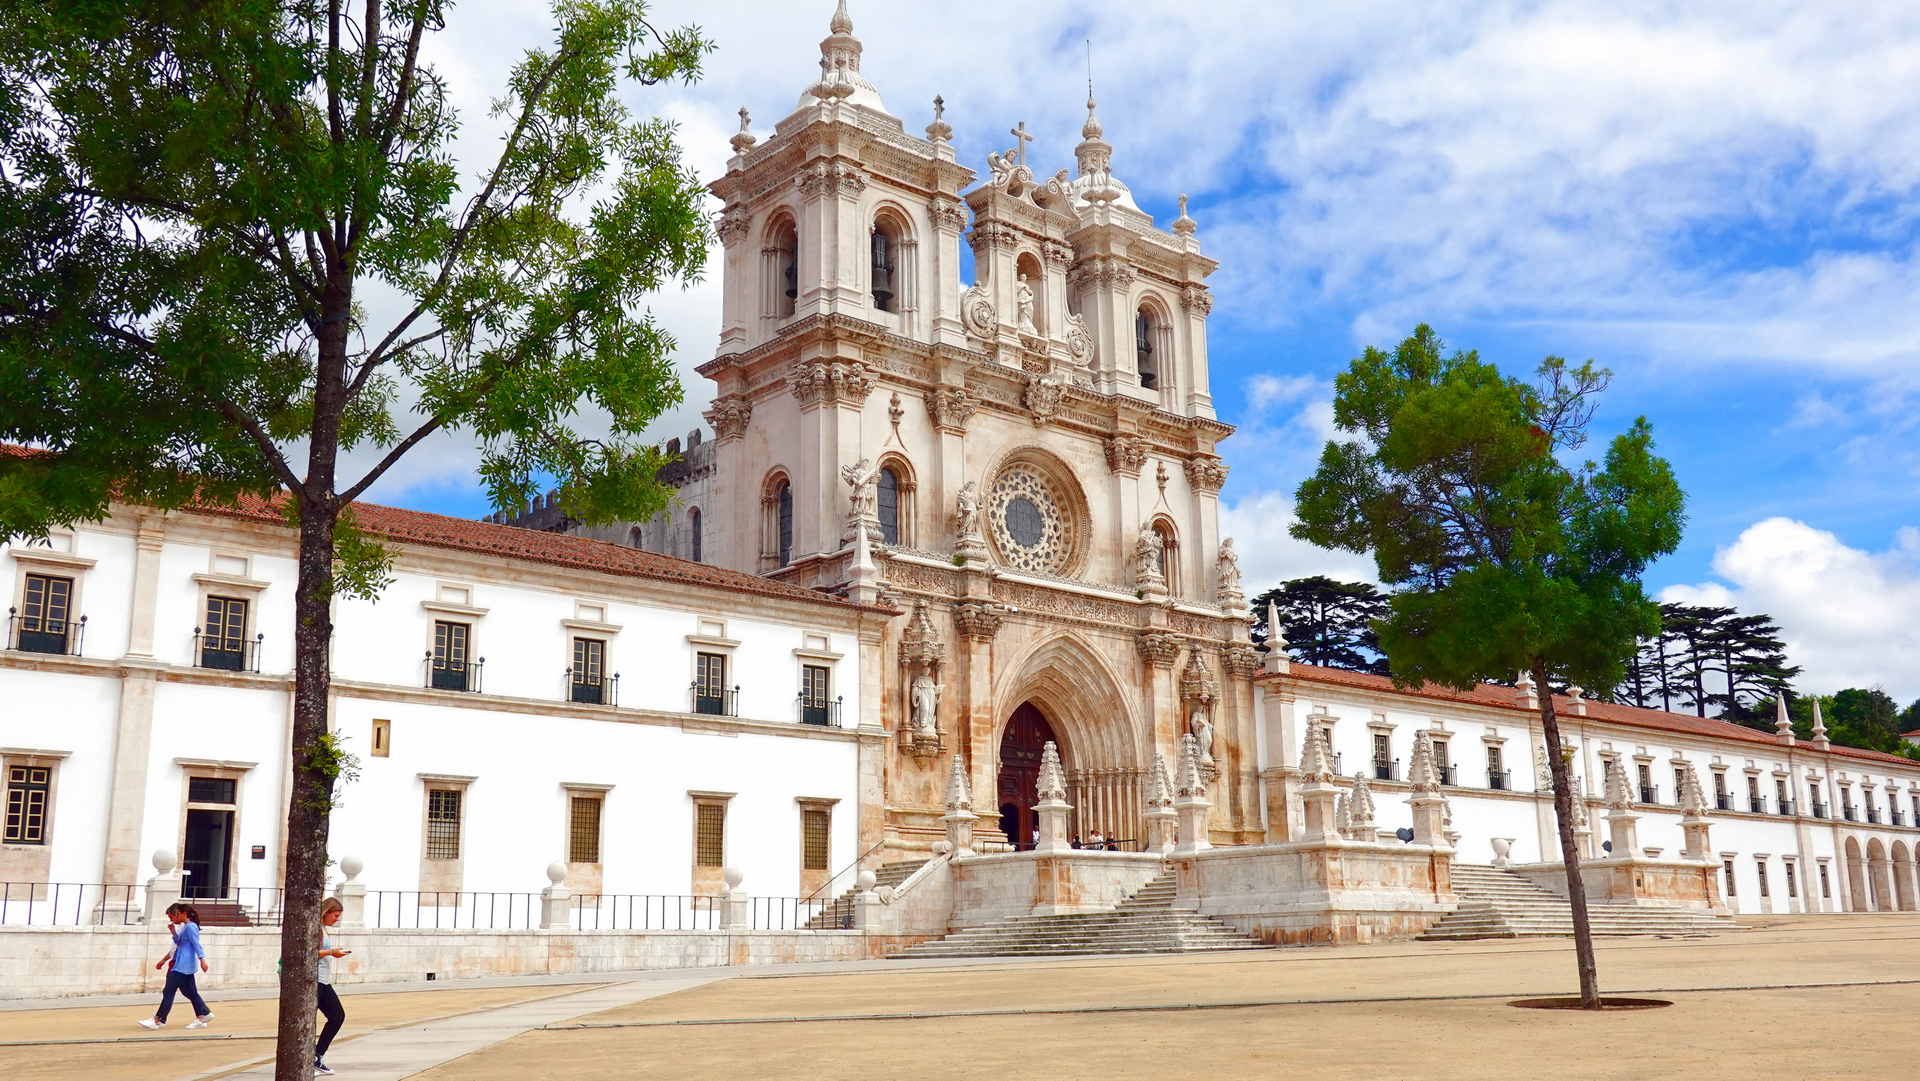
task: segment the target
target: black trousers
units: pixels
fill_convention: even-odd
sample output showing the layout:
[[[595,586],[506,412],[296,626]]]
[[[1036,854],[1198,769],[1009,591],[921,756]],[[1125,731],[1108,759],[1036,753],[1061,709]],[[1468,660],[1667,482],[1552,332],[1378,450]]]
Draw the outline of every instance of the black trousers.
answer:
[[[333,988],[328,983],[317,983],[317,1008],[326,1019],[326,1023],[321,1030],[316,1045],[315,1056],[316,1062],[323,1059],[333,1040],[343,1026],[346,1019],[346,1012]]]
[[[155,1014],[155,1021],[165,1023],[172,1007],[176,993],[182,993],[194,1009],[196,1017],[206,1017],[210,1012],[197,990],[196,979],[193,974],[169,970],[167,973],[161,1003]]]

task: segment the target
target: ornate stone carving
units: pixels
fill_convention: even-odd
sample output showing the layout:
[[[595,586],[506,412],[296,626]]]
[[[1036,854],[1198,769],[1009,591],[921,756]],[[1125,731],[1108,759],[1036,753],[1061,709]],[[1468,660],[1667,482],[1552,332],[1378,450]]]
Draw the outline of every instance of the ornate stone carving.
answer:
[[[1094,340],[1084,316],[1079,313],[1072,313],[1067,318],[1066,342],[1074,364],[1080,367],[1088,367],[1094,360]]]
[[[1066,795],[1066,786],[1056,742],[1049,740],[1044,745],[1037,783],[1037,797],[1040,802],[1064,802]]]
[[[1105,443],[1106,455],[1109,466],[1112,471],[1137,475],[1147,458],[1147,447],[1143,441],[1133,436],[1120,435],[1108,438]]]
[[[969,235],[969,241],[976,251],[984,247],[989,250],[999,247],[1016,245],[1019,241],[1019,234],[1013,230],[995,225],[976,226]]]
[[[1134,606],[1073,593],[999,580],[992,583],[992,594],[996,601],[1017,606],[1024,610],[1047,613],[1052,616],[1078,620],[1110,628],[1129,625],[1135,618]]]
[[[1166,761],[1162,753],[1156,749],[1149,777],[1149,786],[1146,804],[1149,810],[1170,811],[1172,807],[1174,798],[1173,786]]]
[[[1189,712],[1189,733],[1199,746],[1202,767],[1210,767],[1214,766],[1214,728],[1210,721],[1207,707],[1196,704]]]
[[[1060,409],[1062,398],[1062,386],[1046,378],[1036,377],[1029,380],[1023,396],[1023,402],[1037,424],[1050,423]]]
[[[1236,609],[1245,604],[1245,596],[1241,587],[1241,570],[1232,538],[1224,538],[1221,543],[1216,560],[1216,600],[1221,606]]]
[[[836,160],[817,162],[798,171],[794,177],[794,183],[804,195],[810,199],[823,194],[836,194],[846,197],[856,196],[866,188],[868,181],[864,172],[852,164]]]
[[[1219,683],[1206,664],[1200,647],[1190,651],[1188,663],[1182,674],[1180,686],[1182,700],[1186,702],[1211,703],[1219,697]]]
[[[956,592],[953,570],[942,568],[930,567],[897,559],[888,560],[886,578],[889,584],[899,589],[914,590],[941,595],[951,595]]]
[[[978,407],[979,399],[967,390],[955,388],[941,388],[928,395],[925,400],[931,420],[937,428],[958,430],[964,432],[969,420]]]
[[[1261,653],[1249,644],[1236,644],[1226,648],[1222,655],[1222,663],[1229,676],[1236,680],[1250,680],[1259,669],[1261,664]]]
[[[987,602],[967,601],[955,605],[954,618],[959,632],[967,638],[978,641],[990,641],[995,637],[1004,617],[997,607]]]
[[[1439,774],[1435,767],[1432,745],[1428,732],[1423,730],[1415,733],[1414,750],[1408,776],[1413,793],[1417,795],[1436,795],[1440,793]]]
[[[716,221],[716,233],[725,247],[732,247],[746,235],[750,228],[750,214],[743,205],[728,208],[721,212]]]
[[[1630,810],[1633,802],[1633,794],[1624,769],[1618,759],[1608,759],[1605,765],[1605,790],[1606,802],[1611,809],[1624,811]]]
[[[1307,783],[1331,783],[1335,777],[1328,741],[1327,729],[1317,725],[1310,728],[1304,741],[1299,769],[1302,779]]]
[[[795,362],[789,371],[788,381],[796,398],[804,405],[841,401],[862,404],[876,382],[866,364],[858,361],[833,361],[813,360]]]
[[[840,472],[842,479],[849,486],[851,514],[861,516],[872,511],[874,498],[874,490],[879,470],[871,465],[870,460],[864,457],[856,463],[842,466]]]
[[[1016,291],[1016,302],[1017,314],[1016,325],[1019,331],[1025,334],[1037,334],[1038,330],[1034,320],[1035,302],[1035,295],[1028,283],[1028,278],[1025,273],[1017,274]]]
[[[993,296],[984,284],[975,284],[965,291],[961,300],[961,317],[963,326],[967,333],[975,337],[991,340],[998,334],[999,322]]]
[[[1143,524],[1138,532],[1133,552],[1133,572],[1135,586],[1150,591],[1165,591],[1166,583],[1161,570],[1161,564],[1164,554],[1164,541],[1160,534],[1148,524]]]
[[[1202,769],[1201,752],[1194,735],[1182,735],[1180,742],[1181,752],[1178,767],[1178,780],[1175,787],[1175,796],[1182,800],[1204,799],[1206,794],[1206,784]]]
[[[1351,826],[1356,840],[1373,840],[1374,822],[1376,811],[1369,784],[1364,772],[1356,772],[1349,804],[1351,819]]]
[[[945,812],[950,815],[972,811],[972,801],[961,755],[955,754],[952,759],[945,801]]]
[[[941,743],[938,722],[941,672],[945,656],[945,646],[932,622],[925,600],[916,600],[908,625],[902,635],[899,653],[900,661],[907,673],[909,726],[902,734],[909,751],[920,758],[939,753]]]
[[[1073,249],[1068,245],[1056,242],[1048,242],[1044,245],[1043,252],[1046,262],[1056,266],[1065,267],[1072,263],[1074,254]]]
[[[1212,304],[1210,289],[1198,284],[1187,284],[1182,291],[1182,299],[1188,309],[1204,315],[1210,312]]]
[[[1047,574],[1064,573],[1074,552],[1076,534],[1068,496],[1046,474],[1028,464],[1017,462],[1007,467],[994,481],[984,502],[986,526],[991,532],[1002,559],[1013,568]]]
[[[1171,669],[1180,652],[1181,640],[1178,636],[1165,632],[1149,631],[1138,634],[1137,645],[1142,657],[1155,667],[1163,669]]]
[[[1197,456],[1186,460],[1185,469],[1190,486],[1197,491],[1218,492],[1227,479],[1228,467],[1220,458],[1213,456]]]
[[[715,399],[710,407],[703,415],[714,431],[717,440],[722,441],[739,438],[747,427],[752,415],[751,401],[740,395],[725,395]]]
[[[938,196],[931,202],[931,210],[934,223],[937,229],[958,233],[966,227],[966,215],[959,200],[946,196]]]

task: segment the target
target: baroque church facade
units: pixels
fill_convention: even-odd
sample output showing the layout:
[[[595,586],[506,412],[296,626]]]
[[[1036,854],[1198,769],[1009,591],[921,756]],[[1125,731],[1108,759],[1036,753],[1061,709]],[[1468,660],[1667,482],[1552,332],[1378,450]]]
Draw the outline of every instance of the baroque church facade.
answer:
[[[1228,472],[1217,448],[1233,431],[1214,416],[1207,365],[1208,276],[1214,269],[1186,212],[1162,229],[1119,181],[1092,97],[1072,169],[1045,176],[1030,162],[1024,125],[1009,131],[1012,150],[990,156],[985,180],[957,161],[939,99],[923,135],[910,133],[862,71],[862,45],[842,4],[821,44],[819,75],[765,140],[753,135],[745,109],[725,175],[713,183],[724,250],[724,310],[717,352],[699,371],[716,385],[703,555],[713,563],[903,611],[866,650],[889,748],[882,762],[885,806],[862,840],[922,850],[938,836],[950,756],[962,758],[973,792],[995,795],[984,829],[1023,842],[1034,829],[1030,802],[1043,743],[1059,745],[1079,833],[1142,839],[1146,776],[1156,751],[1172,760],[1184,733],[1201,737],[1218,792],[1209,830],[1222,844],[1262,840],[1251,680],[1258,668],[1231,542],[1219,536],[1218,494]],[[973,283],[962,282],[962,244],[972,251]]]

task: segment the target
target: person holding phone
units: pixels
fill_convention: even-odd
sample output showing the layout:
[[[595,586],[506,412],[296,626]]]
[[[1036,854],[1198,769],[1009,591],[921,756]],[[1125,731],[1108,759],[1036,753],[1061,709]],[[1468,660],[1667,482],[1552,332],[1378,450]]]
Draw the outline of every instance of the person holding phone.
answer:
[[[185,903],[176,903],[165,909],[174,948],[154,966],[167,973],[161,1002],[154,1016],[137,1022],[143,1028],[156,1029],[166,1024],[176,993],[184,993],[195,1012],[196,1019],[186,1027],[193,1029],[206,1028],[214,1016],[197,991],[196,972],[204,973],[210,969],[200,940],[197,910]]]
[[[325,1055],[333,1040],[343,1026],[346,1018],[346,1012],[332,986],[332,959],[348,957],[352,951],[336,948],[328,932],[339,920],[343,913],[343,903],[336,898],[330,897],[323,902],[321,915],[322,941],[317,953],[316,979],[317,983],[317,1007],[326,1020],[316,1042],[314,1069],[316,1075],[333,1075],[333,1071],[324,1062]]]

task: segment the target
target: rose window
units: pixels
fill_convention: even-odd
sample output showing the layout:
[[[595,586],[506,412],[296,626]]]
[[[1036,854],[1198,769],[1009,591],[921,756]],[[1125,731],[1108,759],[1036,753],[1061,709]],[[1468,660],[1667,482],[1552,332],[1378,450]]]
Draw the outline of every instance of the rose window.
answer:
[[[1014,568],[1053,574],[1063,573],[1071,553],[1071,541],[1066,520],[1067,500],[1046,476],[1030,466],[1016,464],[1003,472],[990,491],[986,509],[989,526],[1004,563]]]

